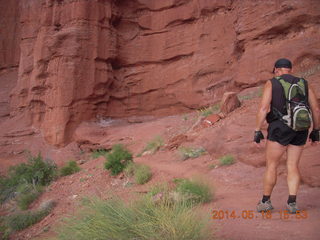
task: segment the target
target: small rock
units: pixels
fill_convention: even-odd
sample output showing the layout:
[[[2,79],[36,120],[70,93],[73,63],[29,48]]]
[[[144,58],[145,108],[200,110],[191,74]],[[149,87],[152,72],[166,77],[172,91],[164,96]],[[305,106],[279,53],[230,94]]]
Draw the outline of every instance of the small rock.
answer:
[[[82,159],[78,161],[78,164],[81,165],[87,162],[85,161],[87,160]]]
[[[153,202],[157,203],[158,202],[162,200],[163,198],[163,193],[161,192],[159,193],[158,193],[152,197]]]
[[[40,204],[40,210],[47,210],[51,209],[56,206],[57,202],[51,199],[46,201],[45,201]]]
[[[210,115],[203,120],[203,123],[204,127],[208,127],[213,125],[221,119],[221,117],[217,114],[214,114]]]
[[[178,134],[180,135],[177,135],[170,139],[166,147],[165,148],[170,150],[177,149],[182,143],[187,141],[188,140],[188,136],[183,134]]]
[[[125,176],[123,172],[121,173],[117,176],[119,179],[123,179]]]
[[[150,150],[148,151],[146,151],[142,153],[142,156],[149,155],[153,154],[152,153],[152,151]]]

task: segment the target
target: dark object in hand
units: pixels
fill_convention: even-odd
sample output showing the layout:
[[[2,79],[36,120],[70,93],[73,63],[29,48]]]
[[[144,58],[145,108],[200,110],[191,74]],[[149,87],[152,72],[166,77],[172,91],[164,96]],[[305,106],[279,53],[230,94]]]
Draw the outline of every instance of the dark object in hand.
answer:
[[[264,139],[264,136],[262,132],[260,131],[255,131],[254,136],[254,142],[259,143],[260,143],[261,140]]]
[[[312,141],[313,142],[319,141],[319,137],[320,133],[319,134],[319,129],[313,129],[309,136],[309,137]]]

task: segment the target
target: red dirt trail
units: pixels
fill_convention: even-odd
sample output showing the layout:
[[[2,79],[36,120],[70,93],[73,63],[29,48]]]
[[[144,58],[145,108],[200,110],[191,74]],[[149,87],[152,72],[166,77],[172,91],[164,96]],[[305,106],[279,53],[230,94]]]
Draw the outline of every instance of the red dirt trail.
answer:
[[[70,159],[72,152],[75,159],[87,161],[81,165],[82,171],[70,176],[60,178],[49,186],[46,192],[30,208],[36,208],[43,200],[54,199],[58,203],[53,212],[39,223],[25,230],[15,234],[12,239],[20,240],[35,239],[47,239],[54,236],[54,230],[63,217],[74,214],[82,197],[95,195],[105,198],[115,193],[119,195],[124,199],[129,199],[133,196],[143,194],[153,185],[157,183],[183,177],[200,177],[205,179],[211,184],[215,191],[215,199],[204,207],[209,215],[213,216],[213,211],[224,211],[224,218],[211,220],[212,228],[217,239],[242,240],[271,240],[276,239],[287,240],[318,240],[320,235],[319,221],[320,217],[320,192],[317,160],[320,153],[318,147],[312,147],[308,145],[300,163],[303,183],[300,188],[298,198],[299,207],[307,214],[298,219],[296,215],[289,215],[289,219],[285,219],[281,213],[285,208],[288,192],[286,182],[286,170],[284,161],[279,168],[278,175],[278,181],[271,199],[275,208],[272,213],[271,219],[263,218],[262,214],[255,212],[256,205],[262,194],[262,178],[264,171],[264,148],[256,149],[251,142],[255,115],[258,99],[245,100],[241,107],[211,127],[205,128],[193,127],[197,119],[197,113],[193,113],[149,120],[145,122],[125,124],[115,123],[103,126],[99,123],[88,123],[85,127],[97,128],[106,135],[104,142],[105,146],[119,142],[126,144],[135,156],[141,151],[147,142],[158,135],[162,136],[166,144],[175,136],[186,135],[179,144],[184,146],[205,147],[208,154],[195,159],[181,160],[177,150],[173,149],[167,144],[156,153],[133,158],[135,162],[147,164],[151,167],[153,174],[151,181],[144,185],[130,185],[125,177],[111,177],[103,168],[104,157],[92,159],[89,153],[83,153],[73,145],[62,149],[52,149],[42,142],[43,150],[60,164]],[[232,165],[212,168],[213,164],[217,164],[219,157],[228,153],[235,155],[236,163]],[[24,139],[23,147],[30,146],[32,139],[40,140],[34,136]],[[227,210],[230,215],[234,211],[236,218],[226,218]],[[246,219],[247,214],[252,210],[253,219]],[[8,155],[6,159],[14,158]],[[98,133],[95,138],[100,139]]]

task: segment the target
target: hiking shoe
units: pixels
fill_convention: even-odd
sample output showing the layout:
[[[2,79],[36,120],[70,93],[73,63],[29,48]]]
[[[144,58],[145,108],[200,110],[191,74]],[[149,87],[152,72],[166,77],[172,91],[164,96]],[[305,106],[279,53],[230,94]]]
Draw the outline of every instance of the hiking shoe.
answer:
[[[257,207],[257,211],[260,212],[264,212],[269,211],[274,209],[272,205],[270,200],[267,201],[263,203],[261,199],[258,203]]]
[[[296,202],[293,202],[288,204],[287,202],[287,207],[288,213],[292,214],[296,214],[299,210],[297,206]]]

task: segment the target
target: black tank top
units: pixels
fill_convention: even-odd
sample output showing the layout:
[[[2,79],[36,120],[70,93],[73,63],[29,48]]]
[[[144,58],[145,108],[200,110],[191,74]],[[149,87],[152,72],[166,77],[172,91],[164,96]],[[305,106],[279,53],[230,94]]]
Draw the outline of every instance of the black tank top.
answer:
[[[271,79],[272,87],[272,98],[270,110],[266,117],[267,122],[269,123],[273,121],[278,119],[278,117],[273,113],[272,109],[275,108],[280,112],[285,115],[287,114],[286,105],[286,100],[283,88],[281,84],[278,79],[274,78]],[[296,83],[301,79],[299,78],[289,74],[285,74],[280,76],[283,79],[291,84],[294,84]],[[308,85],[306,80],[305,79],[306,91],[306,96],[308,96]]]

